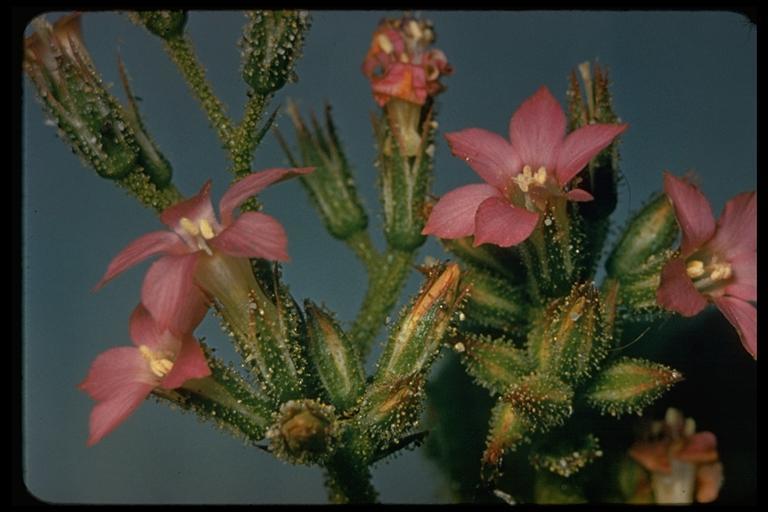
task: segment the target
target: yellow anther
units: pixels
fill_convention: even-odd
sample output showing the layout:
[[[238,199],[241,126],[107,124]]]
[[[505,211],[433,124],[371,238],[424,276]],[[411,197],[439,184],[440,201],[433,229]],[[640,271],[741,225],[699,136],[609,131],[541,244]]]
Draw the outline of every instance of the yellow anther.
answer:
[[[705,273],[704,265],[702,261],[698,260],[692,260],[687,263],[686,269],[687,275],[691,278],[697,278]]]
[[[547,178],[547,172],[545,167],[539,167],[539,168],[534,175],[531,165],[525,165],[521,173],[516,176],[514,180],[522,192],[528,192],[530,185],[534,184],[538,186],[542,186],[546,184]]]
[[[423,36],[423,32],[419,24],[415,21],[411,20],[408,25],[408,28],[411,36],[416,40],[420,40]]]
[[[209,222],[205,219],[201,219],[199,222],[200,232],[204,239],[208,240],[212,239],[215,235],[211,226]]]
[[[524,177],[529,179],[532,178],[532,169],[530,165],[525,165],[523,169],[523,175]]]
[[[714,265],[714,268],[710,274],[710,278],[714,281],[722,280],[730,278],[732,274],[732,269],[730,263],[719,263]]]
[[[140,353],[149,364],[150,371],[156,376],[161,378],[167,375],[173,367],[174,363],[169,359],[165,357],[166,353],[165,352],[159,353],[154,352],[145,345],[141,345],[139,348]]]
[[[546,183],[547,177],[547,173],[546,168],[542,166],[537,170],[535,175],[533,179],[540,185],[544,185]]]
[[[186,217],[182,217],[179,222],[182,228],[188,233],[193,236],[198,236],[199,232],[198,226]]]
[[[696,423],[694,419],[692,418],[686,418],[684,428],[684,434],[687,436],[692,436],[696,431]]]
[[[391,54],[395,48],[387,36],[383,34],[379,34],[376,39],[379,46],[386,54]]]

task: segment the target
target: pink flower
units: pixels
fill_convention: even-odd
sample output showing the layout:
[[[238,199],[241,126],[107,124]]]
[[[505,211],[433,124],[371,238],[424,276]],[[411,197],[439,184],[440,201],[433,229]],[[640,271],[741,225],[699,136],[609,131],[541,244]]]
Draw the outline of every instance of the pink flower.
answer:
[[[123,271],[157,253],[165,254],[149,268],[142,286],[141,301],[159,323],[177,333],[185,332],[184,326],[197,325],[207,312],[208,298],[200,287],[203,280],[226,289],[230,283],[218,283],[232,265],[226,263],[249,258],[261,258],[280,261],[288,260],[286,234],[280,223],[272,217],[259,212],[246,212],[235,219],[232,212],[247,199],[275,182],[295,176],[312,172],[315,168],[275,168],[252,174],[233,185],[222,197],[219,204],[221,223],[216,219],[210,199],[210,179],[196,196],[169,207],[161,213],[160,218],[172,230],[151,232],[132,242],[113,259],[101,281],[96,285],[97,289]],[[214,265],[205,264],[214,259]]]
[[[211,374],[204,355],[196,339],[188,333],[178,337],[166,329],[162,329],[140,303],[132,314],[130,322],[130,334],[135,346],[114,348],[99,355],[92,363],[87,378],[78,386],[97,402],[90,416],[90,434],[87,443],[89,447],[98,442],[127,418],[156,387],[172,389],[182,386],[187,380],[206,377]]]
[[[472,128],[447,134],[446,137],[454,155],[464,159],[486,183],[463,186],[445,194],[433,208],[422,234],[433,234],[441,238],[452,239],[474,235],[475,246],[485,243],[506,247],[521,243],[532,233],[551,198],[560,197],[574,201],[588,201],[594,199],[589,193],[577,188],[566,191],[567,185],[595,156],[627,128],[627,124],[592,124],[578,129],[565,136],[566,120],[563,110],[546,87],[541,87],[535,94],[524,102],[512,116],[509,128],[509,141],[496,134],[482,129]]]
[[[443,52],[437,49],[427,49],[434,39],[434,33],[426,21],[407,18],[393,20],[383,20],[374,34],[371,45],[363,64],[363,73],[371,82],[375,100],[382,108],[392,99],[398,99],[421,105],[425,103],[428,96],[434,96],[444,89],[439,80],[440,76],[450,74],[452,70]]]
[[[682,240],[679,257],[671,259],[662,270],[661,283],[657,291],[657,302],[665,308],[677,312],[684,316],[692,316],[703,310],[709,301],[713,302],[735,328],[745,349],[755,358],[757,358],[756,307],[747,301],[757,301],[756,276],[756,196],[754,192],[742,193],[728,201],[716,226],[709,202],[695,186],[666,172],[664,178],[665,191],[673,205],[677,219],[682,231]]]
[[[629,449],[629,455],[639,464],[651,473],[651,482],[657,503],[691,503],[695,497],[696,501],[703,503],[714,501],[717,497],[723,480],[723,469],[719,459],[716,436],[710,432],[696,432],[695,422],[691,418],[685,419],[680,411],[669,407],[664,421],[653,422],[647,435],[649,439],[637,442]]]

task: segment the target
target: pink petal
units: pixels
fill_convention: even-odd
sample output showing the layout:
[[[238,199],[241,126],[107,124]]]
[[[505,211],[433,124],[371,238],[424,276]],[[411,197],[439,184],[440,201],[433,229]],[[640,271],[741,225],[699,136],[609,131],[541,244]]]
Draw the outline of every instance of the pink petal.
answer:
[[[135,347],[117,347],[98,355],[92,364],[85,380],[78,387],[87,393],[97,402],[90,416],[90,433],[87,445],[92,446],[113,430],[134,411],[157,384],[158,380],[151,372],[146,361]]]
[[[677,219],[682,231],[681,256],[686,257],[702,246],[711,238],[715,231],[715,221],[708,201],[696,186],[676,177],[668,172],[664,172],[664,188],[674,207]]]
[[[756,307],[745,301],[727,296],[713,298],[715,304],[737,331],[740,337],[741,343],[753,358],[757,359],[757,351],[756,320],[757,314]]]
[[[687,274],[685,262],[679,258],[673,258],[662,269],[660,286],[657,291],[657,302],[664,308],[689,317],[697,314],[706,307],[707,301],[698,291]]]
[[[654,442],[639,442],[634,444],[629,451],[629,455],[639,464],[649,471],[667,473],[671,471],[671,468],[668,455],[668,451],[669,447],[667,443],[662,441],[656,441]]]
[[[238,207],[249,198],[257,194],[273,183],[301,175],[311,173],[316,168],[312,167],[305,167],[303,168],[275,168],[253,173],[240,180],[229,188],[222,197],[219,204],[219,209],[222,220],[222,223],[225,227],[231,223],[234,209]]]
[[[499,197],[492,197],[482,202],[477,211],[475,221],[475,233],[474,245],[478,246],[484,243],[491,243],[503,247],[507,247],[518,244],[528,238],[535,228],[539,219],[539,214],[510,205],[507,201]]]
[[[756,266],[756,251],[743,253],[730,260],[733,275],[732,282],[725,287],[725,293],[745,301],[757,301]]]
[[[179,236],[172,232],[168,231],[157,231],[146,234],[135,240],[122,250],[110,263],[106,272],[99,282],[94,288],[94,291],[99,289],[110,280],[120,273],[137,264],[156,253],[163,252],[174,252],[183,251],[186,246]]]
[[[184,217],[194,222],[201,219],[205,219],[212,225],[216,225],[216,219],[210,199],[210,192],[212,184],[210,178],[203,186],[197,195],[169,207],[160,214],[161,221],[172,229],[176,229],[181,218]]]
[[[530,165],[534,171],[541,165],[549,169],[554,169],[558,150],[565,136],[566,118],[560,105],[547,88],[542,86],[536,93],[525,101],[512,116],[509,129],[511,144],[519,156],[522,164]]]
[[[708,503],[716,500],[723,482],[723,468],[722,463],[718,463],[702,465],[698,469],[696,476],[696,501],[700,503]]]
[[[175,360],[171,370],[161,383],[160,386],[167,389],[173,389],[182,386],[187,380],[206,377],[211,374],[205,356],[201,347],[195,338],[191,335],[185,335],[182,340],[180,350]]]
[[[382,100],[386,100],[389,98],[397,98],[402,100],[420,105],[424,104],[427,97],[426,80],[426,76],[423,68],[410,64],[406,64],[398,62],[389,67],[383,77],[372,80],[372,89],[374,94],[378,96],[377,101],[382,107]]]
[[[471,128],[445,134],[453,155],[463,159],[485,182],[503,191],[512,178],[520,172],[522,165],[519,157],[510,144],[503,137],[486,130],[475,128]]]
[[[724,256],[728,260],[744,253],[755,254],[757,244],[756,239],[756,222],[757,212],[755,192],[741,193],[728,201],[718,222],[715,235],[708,245],[712,250]]]
[[[165,256],[152,265],[146,275],[142,286],[141,297],[142,302],[152,315],[159,325],[161,330],[167,328],[178,334],[190,331],[201,321],[207,310],[207,301],[205,295],[197,286],[194,281],[194,274],[199,252],[180,256]]]
[[[287,238],[284,228],[277,220],[270,216],[259,212],[246,212],[241,215],[226,229],[210,241],[210,245],[215,249],[235,257],[260,258],[281,261],[286,261],[290,258],[287,253]]]
[[[129,322],[129,330],[130,336],[135,345],[139,346],[144,345],[152,349],[157,349],[162,336],[163,330],[142,303],[139,303],[132,313]]]
[[[568,135],[560,148],[557,158],[556,170],[558,182],[562,185],[566,184],[588,164],[598,153],[611,144],[613,140],[627,128],[628,124],[595,124],[585,126],[576,130]]]
[[[500,196],[500,192],[495,188],[486,184],[472,184],[455,189],[442,196],[431,212],[427,223],[421,234],[427,235],[432,234],[441,238],[450,239],[459,238],[473,234],[475,229],[475,215],[480,204],[490,197]]]
[[[718,459],[717,444],[716,436],[711,432],[699,432],[689,437],[684,448],[675,454],[675,457],[684,461],[696,463],[704,463],[713,462]]]
[[[594,196],[588,192],[582,189],[574,189],[566,192],[566,198],[571,201],[580,202],[586,202],[594,200]]]

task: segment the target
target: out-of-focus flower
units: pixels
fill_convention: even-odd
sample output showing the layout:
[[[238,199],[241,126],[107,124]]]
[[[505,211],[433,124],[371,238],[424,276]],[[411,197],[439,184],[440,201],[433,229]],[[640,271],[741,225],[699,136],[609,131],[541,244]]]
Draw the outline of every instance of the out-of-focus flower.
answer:
[[[593,124],[582,127],[565,136],[566,119],[562,108],[546,87],[541,87],[536,93],[524,102],[512,116],[509,128],[509,141],[494,133],[474,127],[445,135],[454,155],[464,159],[486,183],[463,186],[445,194],[433,209],[423,233],[451,239],[474,235],[474,245],[490,243],[503,247],[515,245],[527,239],[536,227],[550,200],[554,197],[563,197],[572,201],[588,201],[593,199],[590,193],[578,188],[566,189],[572,179],[586,166],[588,162],[627,128],[628,124]]]
[[[665,421],[653,421],[645,434],[647,438],[636,443],[629,449],[629,455],[644,468],[651,473],[651,483],[656,503],[671,504],[686,504],[695,501],[704,503],[713,501],[717,498],[723,479],[722,473],[723,469],[719,460],[716,437],[712,432],[696,432],[695,421],[691,418],[685,419],[680,411],[670,407],[666,413]]]
[[[435,38],[430,22],[407,17],[397,19],[386,19],[381,21],[373,36],[370,48],[363,63],[362,69],[365,76],[370,80],[375,101],[385,110],[390,128],[396,139],[402,155],[408,157],[416,156],[422,149],[423,122],[427,107],[428,99],[434,97],[445,88],[440,82],[441,76],[452,74],[452,70],[444,53],[440,49],[429,48]]]
[[[201,347],[191,333],[192,325],[183,326],[191,330],[179,336],[161,327],[140,303],[130,318],[130,334],[135,346],[113,348],[99,355],[92,364],[86,379],[78,386],[97,402],[90,416],[90,433],[87,443],[90,447],[98,442],[126,419],[156,387],[171,389],[181,387],[187,380],[206,377],[211,374]]]
[[[219,294],[233,292],[243,287],[240,262],[245,261],[246,273],[249,269],[247,258],[258,258],[283,261],[288,259],[286,234],[281,224],[272,217],[260,212],[247,212],[234,219],[233,211],[250,197],[257,194],[272,183],[295,176],[311,172],[314,168],[274,168],[253,174],[239,181],[224,194],[219,203],[221,223],[216,219],[210,199],[211,181],[207,182],[196,196],[171,206],[161,213],[160,218],[172,230],[151,232],[132,242],[113,259],[97,288],[128,268],[157,253],[164,253],[163,257],[153,263],[145,277],[141,294],[142,302],[160,324],[178,333],[183,331],[183,326],[199,323],[207,310],[207,297],[201,288],[218,299],[225,301]],[[245,289],[241,295],[247,298],[249,290]]]
[[[684,316],[692,316],[703,310],[709,301],[713,302],[738,332],[743,346],[753,357],[757,359],[756,307],[748,301],[757,301],[756,274],[756,220],[757,212],[755,192],[741,193],[727,202],[719,220],[716,224],[708,201],[696,186],[665,172],[665,191],[674,206],[676,216],[682,231],[682,240],[679,257],[671,259],[662,270],[661,283],[657,291],[657,300],[662,307],[679,313]]]

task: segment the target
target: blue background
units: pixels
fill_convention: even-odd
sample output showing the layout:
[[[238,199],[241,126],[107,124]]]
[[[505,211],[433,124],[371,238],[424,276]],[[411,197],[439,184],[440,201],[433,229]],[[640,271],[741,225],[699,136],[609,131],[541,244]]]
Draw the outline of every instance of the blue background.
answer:
[[[137,236],[162,227],[157,218],[112,184],[95,177],[45,123],[45,117],[30,84],[25,79],[23,115],[23,235],[24,375],[23,426],[25,483],[40,500],[70,503],[325,503],[320,469],[287,465],[258,450],[249,448],[194,418],[149,401],[93,449],[85,446],[91,400],[76,388],[96,355],[110,347],[129,344],[127,319],[136,304],[147,263],[129,271],[96,294],[90,292],[113,256]],[[620,227],[628,213],[661,186],[661,170],[696,171],[717,216],[729,197],[756,186],[756,28],[743,16],[726,12],[441,12],[422,13],[434,22],[440,46],[457,72],[445,80],[448,90],[439,97],[439,124],[443,132],[479,126],[505,135],[510,114],[543,83],[564,103],[567,73],[580,62],[594,58],[610,69],[616,112],[631,125],[620,146],[625,180],[614,222]],[[124,60],[148,128],[174,167],[174,180],[183,194],[194,194],[205,180],[213,177],[215,201],[229,184],[226,155],[158,40],[117,13],[85,13],[83,34],[97,66],[116,96],[123,99],[115,62],[118,52]],[[272,105],[294,97],[304,113],[329,101],[372,220],[376,241],[381,242],[369,112],[376,107],[360,68],[373,31],[384,12],[325,12],[316,12],[298,68],[299,82],[283,88]],[[263,193],[264,210],[281,220],[289,235],[292,260],[283,271],[295,297],[324,301],[346,321],[352,320],[364,292],[365,274],[349,250],[326,234],[298,182],[285,182]],[[189,15],[188,30],[216,91],[237,120],[246,99],[237,44],[245,17],[239,12],[197,12]],[[374,482],[384,503],[429,503],[450,501],[438,471],[416,450],[374,468]],[[437,144],[434,194],[479,180],[461,160],[452,158],[443,139]],[[735,396],[747,397],[743,417],[729,407],[726,393],[712,398],[709,405],[738,423],[754,418],[754,389],[731,389]],[[256,152],[255,170],[287,164],[271,134]],[[726,487],[754,469],[754,427],[742,442],[749,450],[740,467],[726,466]],[[753,379],[755,367],[734,336],[724,338],[731,356]],[[212,318],[197,331],[227,355],[226,339]],[[440,246],[430,239],[419,255],[442,256]],[[284,134],[293,135],[286,115],[277,120]],[[408,282],[408,294],[417,290],[419,279],[414,274]],[[695,358],[697,348],[688,344],[686,350]],[[679,386],[698,386],[690,378]]]

